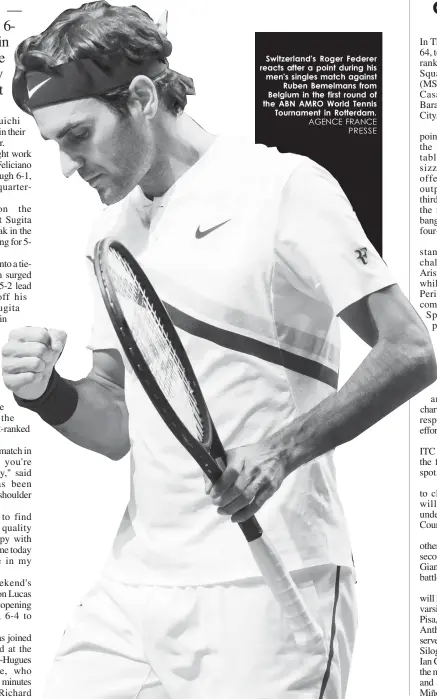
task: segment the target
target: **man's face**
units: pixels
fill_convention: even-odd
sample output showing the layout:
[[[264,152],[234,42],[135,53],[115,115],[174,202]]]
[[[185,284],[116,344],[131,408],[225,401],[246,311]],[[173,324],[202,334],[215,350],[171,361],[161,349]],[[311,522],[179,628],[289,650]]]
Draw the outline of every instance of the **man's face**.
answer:
[[[121,200],[142,180],[152,166],[156,150],[152,131],[148,122],[141,118],[141,113],[137,112],[124,117],[114,112],[101,102],[93,98],[89,98],[44,107],[35,110],[34,117],[43,138],[56,141],[59,145],[62,171],[67,178],[76,172],[97,191],[103,203],[109,205]]]

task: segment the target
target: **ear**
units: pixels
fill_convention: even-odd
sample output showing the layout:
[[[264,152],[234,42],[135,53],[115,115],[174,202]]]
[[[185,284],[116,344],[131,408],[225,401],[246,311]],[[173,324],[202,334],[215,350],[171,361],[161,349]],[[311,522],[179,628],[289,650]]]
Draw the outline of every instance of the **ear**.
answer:
[[[167,37],[168,10],[164,10],[164,12],[163,12],[155,23],[157,27],[161,34],[162,34]]]
[[[158,95],[154,84],[152,80],[146,76],[140,75],[133,78],[129,88],[129,101],[132,111],[136,107],[140,107],[142,114],[147,118],[153,118],[157,112],[158,106]]]

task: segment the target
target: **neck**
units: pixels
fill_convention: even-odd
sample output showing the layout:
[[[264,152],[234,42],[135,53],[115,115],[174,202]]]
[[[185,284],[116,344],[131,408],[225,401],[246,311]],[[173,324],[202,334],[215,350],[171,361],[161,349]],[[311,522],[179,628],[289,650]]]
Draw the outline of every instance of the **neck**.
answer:
[[[190,168],[200,159],[212,144],[216,137],[203,129],[190,117],[184,113],[177,117],[165,114],[156,127],[156,154],[153,165],[139,184],[146,197],[150,199],[164,195],[173,184]]]

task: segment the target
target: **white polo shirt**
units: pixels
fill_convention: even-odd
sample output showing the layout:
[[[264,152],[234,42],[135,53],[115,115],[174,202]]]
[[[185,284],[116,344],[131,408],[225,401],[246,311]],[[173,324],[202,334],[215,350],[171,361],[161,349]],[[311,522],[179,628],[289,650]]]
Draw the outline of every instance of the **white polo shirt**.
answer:
[[[161,199],[150,203],[137,187],[125,200],[106,209],[90,244],[90,253],[96,240],[112,234],[125,243],[144,268],[173,319],[192,364],[225,450],[262,441],[336,391],[340,350],[337,314],[351,303],[394,282],[385,265],[365,235],[342,189],[326,170],[307,158],[219,136],[203,157],[181,177]],[[228,517],[219,516],[205,492],[202,472],[159,417],[126,361],[126,393],[131,445],[131,498],[105,572],[120,581],[158,585],[206,584],[259,575],[241,531]],[[327,563],[351,566],[351,551],[344,515],[337,493],[332,451],[293,472],[258,514],[260,522],[279,550],[290,570]],[[95,320],[89,347],[94,350],[120,347],[95,285]]]

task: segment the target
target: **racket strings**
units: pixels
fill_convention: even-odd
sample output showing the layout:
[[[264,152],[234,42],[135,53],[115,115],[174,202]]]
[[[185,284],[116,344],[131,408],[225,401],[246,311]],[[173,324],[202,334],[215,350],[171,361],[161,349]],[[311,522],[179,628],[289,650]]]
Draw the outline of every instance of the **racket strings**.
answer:
[[[115,251],[111,249],[109,258],[111,279],[119,300],[126,321],[138,347],[163,394],[189,430],[200,440],[204,437],[203,421],[194,392],[181,362],[172,345],[157,311],[136,278],[127,262]]]

